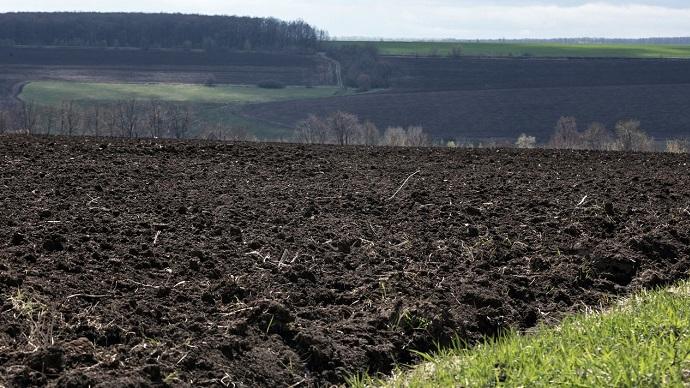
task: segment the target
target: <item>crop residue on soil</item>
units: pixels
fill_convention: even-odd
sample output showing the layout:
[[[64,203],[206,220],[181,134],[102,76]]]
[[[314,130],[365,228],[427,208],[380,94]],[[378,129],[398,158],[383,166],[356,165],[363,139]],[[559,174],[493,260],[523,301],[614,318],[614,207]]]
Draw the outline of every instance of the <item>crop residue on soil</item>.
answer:
[[[684,277],[690,267],[690,186],[687,156],[596,152],[355,148],[286,145],[48,138],[0,136],[0,383],[10,386],[56,384],[67,386],[126,385],[254,386],[325,385],[340,382],[356,371],[389,372],[395,363],[414,362],[413,350],[428,351],[456,336],[473,342],[507,327],[526,328],[641,287],[663,285]],[[419,169],[392,199],[403,182]]]

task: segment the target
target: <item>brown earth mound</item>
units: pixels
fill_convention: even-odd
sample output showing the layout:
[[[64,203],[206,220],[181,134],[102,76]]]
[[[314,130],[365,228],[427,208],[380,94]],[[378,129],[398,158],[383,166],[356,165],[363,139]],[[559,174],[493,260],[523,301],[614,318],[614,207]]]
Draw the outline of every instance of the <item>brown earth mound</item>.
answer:
[[[415,362],[414,350],[427,351],[456,337],[473,342],[508,327],[525,328],[641,288],[662,285],[685,277],[690,266],[690,186],[687,156],[588,152],[311,147],[294,145],[134,141],[3,136],[0,142],[0,384],[11,386],[42,385],[71,386],[326,386],[359,371],[389,372],[395,363]]]

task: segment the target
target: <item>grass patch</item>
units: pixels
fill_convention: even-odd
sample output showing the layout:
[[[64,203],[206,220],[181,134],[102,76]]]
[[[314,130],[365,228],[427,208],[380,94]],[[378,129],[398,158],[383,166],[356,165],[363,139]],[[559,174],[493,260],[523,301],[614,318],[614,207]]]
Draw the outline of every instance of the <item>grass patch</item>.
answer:
[[[15,313],[15,317],[31,317],[45,310],[46,306],[26,292],[20,289],[18,289],[15,293],[9,296],[9,300]]]
[[[29,293],[21,289],[19,289],[8,298],[13,310],[13,318],[18,322],[23,324],[24,330],[21,335],[25,338],[27,349],[32,352],[36,350],[53,344],[53,326],[56,320],[53,313],[46,305]]]
[[[176,102],[244,104],[299,99],[306,99],[327,97],[342,93],[338,87],[322,86],[310,88],[295,86],[289,86],[282,89],[267,89],[254,86],[230,85],[219,85],[211,87],[201,85],[179,84],[136,84],[114,83],[89,83],[62,81],[35,81],[26,85],[19,97],[25,101],[33,101],[38,104],[45,105],[56,105],[69,100],[111,101],[132,99],[143,100],[156,100]]]
[[[229,85],[219,85],[211,87],[201,85],[179,84],[132,84],[110,83],[89,83],[62,81],[35,81],[26,85],[19,97],[24,101],[31,101],[42,106],[58,106],[64,101],[75,101],[76,105],[85,109],[94,104],[111,103],[120,100],[136,99],[145,102],[151,100],[165,101],[189,107],[193,113],[192,127],[189,136],[205,137],[214,133],[217,126],[245,129],[258,139],[268,139],[275,140],[292,138],[292,130],[280,125],[246,117],[240,114],[240,108],[246,104],[302,99],[309,99],[351,94],[353,91],[330,86],[306,87],[290,86],[280,89],[268,89],[255,86]]]
[[[502,337],[468,349],[460,346],[431,355],[422,355],[426,362],[411,370],[400,371],[391,380],[379,380],[366,376],[355,377],[351,382],[354,387],[375,386],[398,387],[488,387],[555,386],[582,387],[623,386],[629,387],[688,386],[690,379],[690,283],[685,282],[676,287],[655,291],[646,291],[623,301],[606,312],[596,312],[568,317],[558,327],[538,327],[533,334],[509,333]]]
[[[690,58],[690,45],[616,44],[572,44],[550,43],[509,43],[445,42],[393,42],[389,41],[357,42],[338,41],[328,43],[332,45],[357,44],[372,44],[378,47],[382,55],[423,56],[435,55],[444,56],[450,55],[456,47],[461,47],[461,55],[472,56],[494,56],[505,57],[509,56],[560,57],[619,57],[642,58]]]

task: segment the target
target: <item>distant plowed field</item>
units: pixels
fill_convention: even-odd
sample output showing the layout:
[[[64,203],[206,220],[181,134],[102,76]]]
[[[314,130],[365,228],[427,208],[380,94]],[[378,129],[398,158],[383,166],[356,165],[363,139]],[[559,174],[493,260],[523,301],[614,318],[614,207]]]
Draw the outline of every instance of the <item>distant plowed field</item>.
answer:
[[[537,136],[542,142],[548,138],[557,120],[563,116],[574,116],[583,128],[592,122],[602,122],[610,128],[619,120],[638,119],[645,130],[659,139],[690,136],[690,60],[674,59],[562,58],[440,58],[384,57],[391,70],[391,89],[362,95],[258,104],[242,107],[242,123],[250,123],[251,130],[267,124],[283,135],[310,114],[324,115],[336,110],[354,113],[364,120],[371,120],[383,129],[388,126],[422,125],[436,139],[469,139],[504,138],[513,141],[523,132]],[[33,48],[2,48],[0,52],[0,92],[4,92],[5,101],[11,100],[12,87],[22,81],[47,80],[111,83],[169,83],[202,84],[210,79],[219,84],[256,84],[266,80],[277,81],[286,85],[335,85],[335,65],[321,56],[269,53],[157,50]]]
[[[305,67],[314,66],[315,57],[311,56],[271,52],[204,51],[198,50],[132,49],[64,48],[4,47],[0,47],[0,64],[23,64],[97,66],[139,66],[157,65],[180,66],[262,66]]]
[[[436,58],[386,57],[385,62],[389,64],[393,71],[391,83],[394,88],[434,90],[468,89],[500,89],[590,86],[669,84],[690,84],[690,59],[669,60],[665,59],[584,58],[462,58],[456,59]]]
[[[411,149],[155,141],[128,141],[113,139],[0,136],[0,386],[223,386],[246,387],[324,386],[341,383],[354,372],[389,373],[396,364],[417,361],[416,351],[429,351],[458,337],[471,343],[510,327],[529,328],[540,322],[553,322],[564,314],[596,306],[640,288],[669,284],[686,276],[690,265],[690,168],[685,155],[547,151]]]
[[[421,125],[435,137],[449,139],[466,139],[505,138],[514,140],[522,132],[537,136],[542,141],[547,141],[558,119],[563,116],[574,116],[583,127],[592,122],[601,122],[612,128],[617,121],[632,118],[640,121],[649,134],[658,138],[679,137],[689,136],[690,120],[690,84],[672,85],[650,85],[519,89],[399,92],[395,91],[343,97],[332,97],[323,99],[279,102],[246,106],[243,111],[248,116],[291,126],[311,113],[323,115],[339,110],[355,113],[362,119],[372,121],[382,128],[394,126]]]
[[[245,112],[250,117],[259,118],[290,127],[310,113],[324,115],[336,110],[351,112],[382,127],[420,125],[437,138],[455,139],[516,138],[523,132],[534,135],[543,141],[548,139],[557,120],[563,116],[574,116],[583,127],[593,122],[602,122],[610,128],[619,120],[638,119],[650,134],[659,138],[687,136],[690,125],[690,60],[591,58],[587,59],[509,58],[431,58],[387,57],[386,61],[392,68],[391,90],[363,95],[313,100],[263,104],[246,107]]]

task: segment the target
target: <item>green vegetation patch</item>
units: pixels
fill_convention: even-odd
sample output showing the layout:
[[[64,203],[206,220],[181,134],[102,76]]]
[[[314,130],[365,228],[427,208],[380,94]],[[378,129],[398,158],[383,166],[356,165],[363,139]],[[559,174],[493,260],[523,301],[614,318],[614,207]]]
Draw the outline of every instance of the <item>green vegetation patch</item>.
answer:
[[[88,83],[61,81],[34,81],[25,86],[20,96],[23,101],[33,101],[38,104],[45,105],[56,105],[64,101],[111,101],[131,99],[144,100],[154,99],[164,101],[204,103],[227,103],[238,104],[257,103],[296,99],[303,99],[327,97],[342,93],[341,88],[324,86],[309,88],[305,87],[291,86],[281,89],[267,89],[254,86],[226,85],[210,86],[182,84],[134,84],[112,83]]]
[[[293,129],[288,127],[283,126],[264,121],[243,116],[238,111],[237,107],[232,105],[208,104],[189,104],[192,110],[195,114],[196,119],[193,124],[194,128],[194,133],[199,137],[206,137],[219,127],[226,128],[241,128],[245,129],[258,139],[267,140],[290,140],[293,136]]]
[[[539,327],[531,334],[512,333],[469,349],[459,347],[431,356],[425,355],[425,363],[409,371],[401,371],[394,379],[381,381],[366,377],[357,377],[352,382],[354,386],[423,387],[546,387],[557,386],[580,387],[656,387],[660,386],[681,387],[690,385],[690,282],[679,286],[659,291],[643,292],[622,302],[607,312],[583,314],[567,318],[557,327]]]
[[[380,54],[385,55],[408,56],[430,56],[434,55],[443,56],[459,55],[470,56],[496,56],[500,57],[513,56],[558,57],[618,57],[641,58],[690,58],[690,45],[618,44],[573,44],[553,43],[469,42],[399,42],[389,41],[367,42],[353,42],[339,41],[327,43],[332,45],[361,44],[372,44],[378,47]]]

